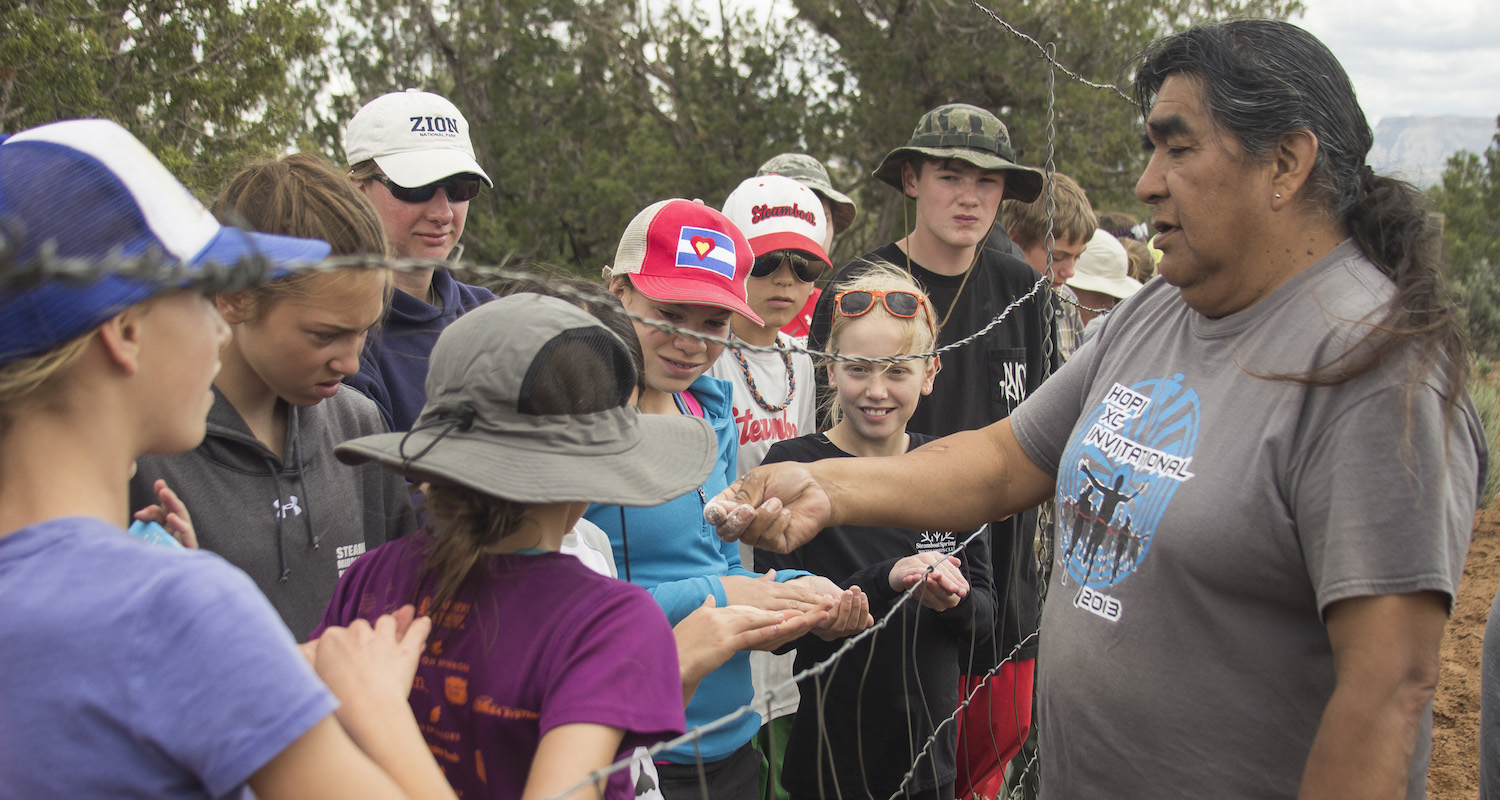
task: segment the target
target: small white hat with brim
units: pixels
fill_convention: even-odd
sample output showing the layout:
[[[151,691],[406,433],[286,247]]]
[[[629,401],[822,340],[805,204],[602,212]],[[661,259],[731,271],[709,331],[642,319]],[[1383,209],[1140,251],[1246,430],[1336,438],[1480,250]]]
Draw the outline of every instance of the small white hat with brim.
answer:
[[[1097,292],[1119,299],[1130,297],[1142,288],[1142,283],[1128,276],[1129,260],[1125,248],[1113,235],[1102,229],[1097,229],[1088,243],[1084,251],[1075,262],[1075,273],[1065,284],[1076,290]]]
[[[822,245],[827,233],[829,221],[825,216],[822,204],[812,189],[794,179],[778,175],[767,175],[746,179],[726,199],[722,213],[743,232],[757,258],[780,250],[793,250],[805,253],[831,269],[832,264]]]

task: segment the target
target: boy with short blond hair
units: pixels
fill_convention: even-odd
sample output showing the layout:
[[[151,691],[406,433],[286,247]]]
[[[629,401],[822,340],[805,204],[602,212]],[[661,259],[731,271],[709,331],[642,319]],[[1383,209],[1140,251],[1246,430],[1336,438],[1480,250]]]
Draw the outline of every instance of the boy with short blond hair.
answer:
[[[1027,261],[1038,274],[1046,274],[1049,205],[1054,206],[1050,214],[1052,241],[1051,281],[1054,288],[1063,286],[1073,273],[1074,264],[1099,226],[1097,217],[1084,191],[1076,181],[1065,174],[1053,173],[1050,182],[1044,178],[1038,202],[1003,201],[1001,208],[1001,220],[1008,234],[1025,253]]]
[[[1073,277],[1078,259],[1083,253],[1098,226],[1098,220],[1081,185],[1065,174],[1054,173],[1049,178],[1044,178],[1040,199],[1032,204],[1007,200],[1002,204],[1001,217],[1009,237],[1022,249],[1026,261],[1038,275],[1049,275],[1052,287],[1060,295],[1053,304],[1057,330],[1057,347],[1062,359],[1068,359],[1082,342],[1083,322],[1077,306],[1077,297],[1065,284]],[[1049,265],[1048,252],[1049,215],[1051,222],[1051,260]]]

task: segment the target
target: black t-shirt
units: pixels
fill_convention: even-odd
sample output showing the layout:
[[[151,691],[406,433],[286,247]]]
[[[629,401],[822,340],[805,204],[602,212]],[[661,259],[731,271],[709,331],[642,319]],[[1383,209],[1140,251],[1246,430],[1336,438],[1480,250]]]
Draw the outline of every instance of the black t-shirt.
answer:
[[[936,436],[981,428],[1006,417],[1060,365],[1050,290],[1044,287],[979,340],[944,354],[932,394],[920,400],[906,430]],[[1026,262],[985,247],[968,277],[939,275],[921,267],[892,242],[849,263],[834,276],[820,297],[813,314],[808,344],[814,349],[825,350],[838,285],[862,272],[869,261],[882,260],[907,270],[928,295],[938,320],[948,319],[938,332],[939,346],[962,339],[983,328],[1015,299],[1029,293],[1040,278]],[[993,568],[999,604],[995,639],[975,655],[965,674],[984,674],[1036,631],[1039,620],[1038,581],[1035,552],[1036,512],[1032,510],[992,524]],[[820,408],[826,408],[826,371],[818,369]],[[1020,659],[1034,658],[1038,648],[1034,636],[1019,652]]]
[[[950,717],[957,706],[960,662],[989,635],[994,623],[995,601],[987,556],[969,560],[962,551],[957,554],[972,590],[956,607],[940,613],[909,599],[884,628],[851,649],[836,668],[800,684],[803,712],[795,716],[781,773],[784,787],[794,795],[818,795],[818,747],[826,735],[828,742],[822,760],[824,791],[832,795],[835,778],[842,797],[873,797],[883,800],[893,794],[933,731],[933,725]],[[917,531],[887,527],[839,526],[825,529],[809,543],[785,556],[756,550],[755,569],[803,569],[826,577],[845,588],[857,585],[869,596],[872,614],[879,621],[902,594],[889,587],[889,573],[899,559],[918,553],[951,551],[974,533]],[[910,788],[925,789],[955,781],[956,727],[948,725],[915,774]],[[833,457],[852,457],[819,433],[773,444],[764,463],[783,461],[810,462]],[[798,640],[795,667],[799,672],[827,659],[847,640],[829,642],[810,635]],[[987,532],[967,546],[988,553]],[[928,436],[911,434],[911,449],[931,440]]]

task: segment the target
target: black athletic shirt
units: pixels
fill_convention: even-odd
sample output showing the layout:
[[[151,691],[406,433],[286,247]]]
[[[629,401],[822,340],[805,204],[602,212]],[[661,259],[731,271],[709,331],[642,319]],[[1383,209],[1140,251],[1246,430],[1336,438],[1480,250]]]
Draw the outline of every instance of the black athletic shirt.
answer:
[[[950,717],[957,706],[960,666],[972,648],[982,647],[994,623],[995,601],[987,556],[972,560],[957,553],[972,589],[958,605],[939,614],[910,599],[886,627],[850,650],[835,669],[800,684],[802,711],[795,716],[782,770],[783,784],[792,795],[819,795],[817,746],[826,734],[829,748],[822,757],[824,792],[833,797],[836,779],[842,798],[890,797],[932,733],[934,724]],[[916,531],[889,527],[838,526],[826,529],[807,544],[787,556],[756,550],[755,569],[804,569],[826,577],[845,588],[857,585],[869,596],[872,616],[881,620],[901,594],[889,587],[889,573],[899,559],[921,552],[950,552],[973,533]],[[956,727],[948,725],[916,772],[909,788],[927,789],[955,781]],[[819,433],[773,444],[763,464],[781,461],[812,462],[827,458],[852,457]],[[795,668],[799,672],[825,660],[847,640],[828,642],[809,634],[796,642]],[[990,546],[983,532],[968,546],[986,554]],[[931,438],[912,433],[909,445],[913,449]]]
[[[1006,417],[1060,365],[1050,295],[1046,287],[1011,311],[1004,321],[977,341],[944,355],[933,393],[921,400],[906,430],[938,437],[961,431],[981,428]],[[883,260],[908,271],[929,295],[937,320],[948,319],[938,332],[940,346],[964,338],[985,326],[1014,299],[1026,295],[1040,278],[1025,261],[985,247],[968,277],[939,275],[920,266],[892,242],[849,263],[836,274],[820,297],[812,317],[809,346],[824,351],[838,285],[863,271],[871,260]],[[1037,650],[1035,634],[1039,622],[1038,577],[1035,552],[1036,512],[1032,510],[991,524],[994,575],[999,603],[995,638],[964,672],[970,675],[984,674],[1030,635],[1018,658],[1034,658]],[[825,408],[826,370],[817,370],[820,386],[820,408]]]

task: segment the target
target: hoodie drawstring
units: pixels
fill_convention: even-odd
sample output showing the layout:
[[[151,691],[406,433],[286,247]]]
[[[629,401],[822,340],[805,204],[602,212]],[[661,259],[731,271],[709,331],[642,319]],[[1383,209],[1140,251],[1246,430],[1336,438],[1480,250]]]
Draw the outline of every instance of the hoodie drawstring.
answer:
[[[314,551],[320,548],[320,538],[317,534],[312,515],[312,505],[305,487],[305,473],[300,450],[300,421],[299,408],[291,405],[289,412],[292,443],[291,444],[291,464],[297,476],[297,485],[303,501],[302,515],[305,519],[308,544]]]

